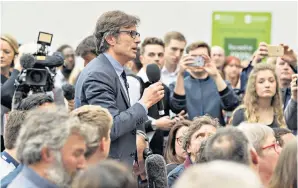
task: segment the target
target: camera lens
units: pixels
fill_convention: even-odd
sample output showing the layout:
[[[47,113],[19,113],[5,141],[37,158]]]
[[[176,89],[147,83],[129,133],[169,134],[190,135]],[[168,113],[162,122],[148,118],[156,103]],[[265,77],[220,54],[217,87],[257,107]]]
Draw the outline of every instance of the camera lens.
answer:
[[[38,71],[32,71],[30,75],[30,79],[34,82],[38,83],[42,81],[42,73]]]

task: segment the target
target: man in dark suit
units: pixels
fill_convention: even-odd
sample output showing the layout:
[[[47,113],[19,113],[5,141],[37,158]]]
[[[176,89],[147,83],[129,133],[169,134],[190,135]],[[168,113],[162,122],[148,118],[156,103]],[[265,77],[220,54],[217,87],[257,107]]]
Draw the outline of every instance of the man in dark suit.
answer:
[[[144,90],[144,94],[138,102],[131,106],[129,100],[127,78],[124,70],[124,66],[127,62],[136,58],[137,46],[140,42],[140,34],[136,31],[136,27],[140,21],[139,18],[132,16],[120,11],[110,11],[105,13],[98,19],[94,35],[95,35],[98,54],[98,57],[92,60],[82,71],[76,85],[75,98],[75,108],[88,104],[99,105],[109,110],[113,117],[113,124],[111,132],[111,144],[109,157],[125,162],[132,166],[135,157],[136,145],[136,129],[141,126],[147,119],[148,109],[164,97],[164,91],[161,81]]]

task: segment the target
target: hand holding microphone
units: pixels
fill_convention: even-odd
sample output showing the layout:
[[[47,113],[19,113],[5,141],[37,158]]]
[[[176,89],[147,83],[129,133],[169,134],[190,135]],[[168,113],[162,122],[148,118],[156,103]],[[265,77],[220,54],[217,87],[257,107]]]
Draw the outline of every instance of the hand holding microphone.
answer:
[[[161,82],[158,82],[151,85],[147,88],[145,89],[142,97],[141,100],[146,106],[148,109],[155,104],[161,100],[164,96],[164,88]]]
[[[164,115],[164,109],[163,104],[161,100],[163,99],[164,95],[164,88],[161,82],[159,81],[161,76],[159,67],[154,63],[152,64],[147,65],[146,72],[148,78],[150,83],[152,83],[149,87],[145,89],[142,97],[141,100],[147,107],[148,108],[149,108],[155,104],[158,103],[158,108],[160,115]]]

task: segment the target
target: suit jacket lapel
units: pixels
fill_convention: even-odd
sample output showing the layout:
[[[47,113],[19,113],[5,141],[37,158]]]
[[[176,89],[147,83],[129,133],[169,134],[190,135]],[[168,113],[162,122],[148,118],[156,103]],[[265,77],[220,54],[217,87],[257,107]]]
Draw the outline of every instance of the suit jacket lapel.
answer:
[[[128,95],[127,97],[124,89],[126,88],[123,88],[119,78],[115,70],[110,61],[106,58],[104,54],[101,54],[97,57],[106,65],[104,66],[108,66],[109,68],[115,76],[116,78],[117,88],[120,87],[122,97],[123,97],[126,104],[128,108],[130,107],[130,103],[128,99]]]

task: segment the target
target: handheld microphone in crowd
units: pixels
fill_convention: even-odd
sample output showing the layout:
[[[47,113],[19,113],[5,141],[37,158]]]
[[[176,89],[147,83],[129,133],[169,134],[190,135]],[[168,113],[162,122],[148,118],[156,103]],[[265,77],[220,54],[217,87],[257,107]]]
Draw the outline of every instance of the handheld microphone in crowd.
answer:
[[[75,95],[75,89],[73,85],[67,83],[63,85],[62,88],[64,96],[68,101],[71,100],[73,100]]]
[[[159,81],[161,77],[161,73],[159,67],[154,63],[150,64],[148,64],[146,69],[146,73],[150,83],[155,83]],[[158,109],[159,113],[160,116],[165,115],[164,108],[163,100],[160,100],[157,104]]]
[[[167,180],[166,165],[164,158],[160,155],[156,154],[152,154],[147,157],[145,161],[145,167],[147,176],[148,184],[148,188],[167,188],[168,186]]]

